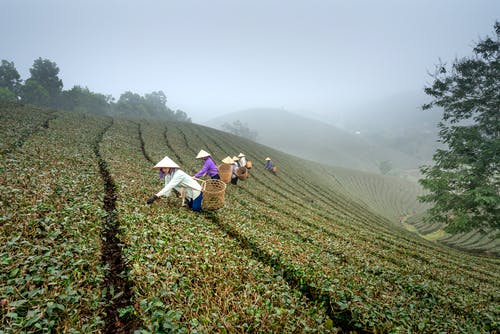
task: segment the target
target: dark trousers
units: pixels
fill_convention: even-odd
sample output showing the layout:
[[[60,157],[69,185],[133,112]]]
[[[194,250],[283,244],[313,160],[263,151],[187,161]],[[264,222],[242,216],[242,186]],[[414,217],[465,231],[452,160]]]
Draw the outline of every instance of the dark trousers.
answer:
[[[200,193],[200,195],[196,198],[194,200],[192,199],[187,199],[186,197],[185,201],[189,208],[193,211],[197,212],[201,212],[202,208],[201,206],[202,202],[202,193]]]

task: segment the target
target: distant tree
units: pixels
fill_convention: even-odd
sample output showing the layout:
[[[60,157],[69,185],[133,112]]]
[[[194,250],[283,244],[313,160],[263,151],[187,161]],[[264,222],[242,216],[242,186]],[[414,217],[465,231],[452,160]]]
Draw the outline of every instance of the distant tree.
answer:
[[[28,80],[33,80],[39,83],[47,92],[49,96],[49,103],[51,107],[57,107],[59,97],[61,93],[63,86],[62,80],[58,78],[59,70],[55,62],[46,59],[39,58],[34,61],[33,67],[30,70],[31,76]]]
[[[144,99],[145,108],[146,108],[148,116],[153,118],[168,119],[173,119],[174,115],[173,111],[168,108],[166,104],[167,100],[166,96],[162,90],[157,92],[153,92],[149,94],[145,94]]]
[[[380,171],[383,175],[387,175],[392,169],[392,165],[391,161],[387,160],[383,161],[381,161],[378,165]]]
[[[112,110],[115,115],[137,118],[172,120],[188,122],[192,121],[187,116],[187,114],[180,110],[173,112],[166,104],[167,100],[166,96],[162,91],[154,92],[147,94],[143,97],[138,94],[128,91],[120,96],[119,100],[112,106]]]
[[[179,109],[178,109],[175,111],[174,118],[176,121],[184,122],[188,122],[191,123],[191,118],[188,117],[187,113]]]
[[[123,93],[113,107],[113,112],[117,115],[121,116],[141,118],[149,115],[148,111],[144,103],[144,98],[138,94],[128,91]]]
[[[60,100],[60,108],[70,111],[78,111],[104,115],[109,114],[110,108],[111,97],[101,94],[92,92],[87,87],[83,88],[80,86],[74,86],[71,90],[63,91]]]
[[[39,83],[36,80],[28,79],[25,83],[21,88],[21,100],[22,102],[44,107],[48,107],[50,104],[50,96],[46,89]]]
[[[258,135],[256,131],[252,131],[247,125],[248,124],[243,124],[240,120],[236,120],[231,124],[227,123],[223,123],[222,128],[232,134],[252,140],[252,141],[256,141]]]
[[[429,103],[422,106],[424,110],[439,106],[443,111],[442,121],[438,124],[440,141],[446,145],[446,149],[438,149],[433,156],[434,165],[420,167],[424,177],[419,181],[429,193],[420,197],[421,201],[432,203],[428,218],[429,222],[440,222],[445,224],[447,231],[453,233],[500,228],[500,73],[500,52],[499,48],[500,24],[495,22],[496,39],[487,38],[480,41],[473,50],[474,57],[456,60],[449,70],[444,63],[437,66],[432,86],[425,88],[425,93],[434,99]]]
[[[0,102],[13,102],[17,101],[17,98],[15,94],[7,88],[5,87],[0,87]]]
[[[0,67],[0,88],[4,88],[9,90],[16,98],[19,93],[20,88],[21,84],[20,76],[13,62],[9,62],[6,60],[2,60]]]

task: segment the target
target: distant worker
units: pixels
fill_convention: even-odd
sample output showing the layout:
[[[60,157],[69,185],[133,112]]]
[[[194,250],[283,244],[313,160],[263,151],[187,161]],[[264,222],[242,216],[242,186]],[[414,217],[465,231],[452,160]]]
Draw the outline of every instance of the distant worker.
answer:
[[[247,166],[247,161],[246,156],[242,153],[241,152],[238,156],[239,160],[239,166],[242,167],[247,167],[246,164]]]
[[[274,167],[274,165],[271,159],[272,158],[266,157],[265,160],[266,161],[265,165],[265,169],[269,171],[275,172]]]
[[[152,168],[159,169],[160,174],[160,178],[165,178],[165,184],[164,188],[147,200],[147,204],[151,205],[154,201],[163,196],[168,197],[172,190],[177,190],[179,193],[183,187],[185,190],[185,204],[192,210],[199,213],[202,209],[201,205],[202,203],[202,187],[189,175],[180,169],[179,165],[178,165],[167,156],[166,156]]]
[[[234,162],[236,169],[240,167],[241,167],[240,164],[239,158],[237,156],[233,156],[232,158]]]
[[[222,160],[222,162],[226,164],[231,165],[231,181],[230,179],[231,184],[236,185],[238,180],[238,175],[237,177],[236,170],[240,167],[237,165],[238,159],[237,157],[230,158],[229,156]]]
[[[217,166],[213,159],[211,157],[209,153],[203,150],[200,150],[200,151],[196,157],[196,159],[202,159],[204,160],[204,164],[202,168],[199,172],[194,175],[195,178],[199,178],[203,176],[207,175],[212,179],[220,179]]]
[[[232,173],[231,183],[236,186],[239,179],[239,177],[237,173],[237,172],[240,167],[239,163],[239,158],[235,156],[233,158],[234,163]]]

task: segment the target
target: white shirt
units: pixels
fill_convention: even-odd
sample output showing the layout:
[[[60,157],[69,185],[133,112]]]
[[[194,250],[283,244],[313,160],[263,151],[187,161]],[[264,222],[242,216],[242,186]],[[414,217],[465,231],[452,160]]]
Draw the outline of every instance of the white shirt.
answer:
[[[166,174],[165,179],[165,187],[156,194],[158,197],[171,195],[170,194],[173,188],[179,191],[181,188],[185,188],[186,192],[185,193],[186,198],[191,199],[196,199],[200,194],[202,188],[194,179],[183,171],[179,169],[175,169],[173,173]]]

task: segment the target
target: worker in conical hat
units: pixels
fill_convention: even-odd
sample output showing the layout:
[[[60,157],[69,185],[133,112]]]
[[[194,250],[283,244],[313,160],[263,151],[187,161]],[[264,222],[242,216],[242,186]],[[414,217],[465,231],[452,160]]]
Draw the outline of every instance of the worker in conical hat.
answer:
[[[181,188],[185,188],[185,202],[190,209],[197,212],[201,211],[202,196],[201,187],[192,177],[180,169],[179,165],[167,156],[165,156],[162,160],[155,165],[152,169],[158,169],[160,174],[160,178],[165,178],[165,184],[164,188],[147,200],[147,204],[151,204],[162,196],[169,196],[172,190],[176,190],[180,192]]]
[[[195,178],[199,178],[205,175],[207,175],[212,179],[220,179],[220,177],[218,173],[218,169],[216,164],[209,153],[203,150],[200,150],[200,151],[196,157],[196,159],[200,159],[204,160],[204,164],[200,171],[195,174],[194,176]]]
[[[236,185],[238,180],[238,177],[236,173],[237,168],[239,168],[239,167],[236,163],[239,159],[236,157],[231,158],[230,156],[229,156],[222,160],[222,162],[228,164],[232,166],[231,183],[232,184]]]
[[[245,154],[241,153],[238,155],[239,161],[239,166],[244,167],[246,167],[246,164],[247,160]]]
[[[272,158],[266,157],[265,160],[266,161],[265,165],[265,169],[271,171],[273,171],[274,167],[274,165],[271,159]]]

